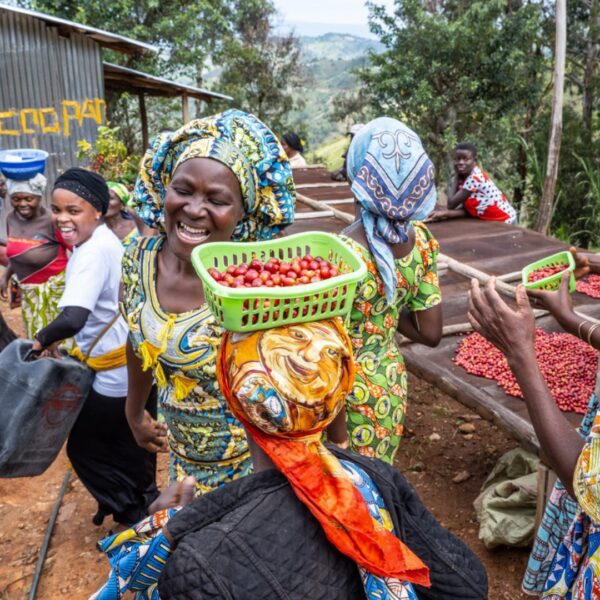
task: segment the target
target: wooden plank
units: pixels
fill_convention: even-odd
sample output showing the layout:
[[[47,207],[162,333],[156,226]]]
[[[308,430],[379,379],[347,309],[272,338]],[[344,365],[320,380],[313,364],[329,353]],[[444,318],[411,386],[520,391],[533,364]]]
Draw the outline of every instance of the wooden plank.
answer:
[[[142,140],[144,151],[148,148],[149,143],[148,126],[147,113],[146,108],[145,97],[143,93],[138,94],[139,103],[140,115],[142,131]]]
[[[182,93],[182,113],[183,123],[184,125],[188,123],[189,121],[189,105],[188,96],[186,93]]]
[[[326,183],[297,183],[296,188],[308,189],[309,188],[329,188],[348,187],[348,182],[328,182]]]
[[[355,201],[354,197],[350,198],[348,198],[333,200],[326,200],[322,201],[324,204],[332,206],[335,205],[347,204],[352,203],[352,205]]]
[[[306,219],[313,219],[317,218],[334,216],[334,213],[331,211],[311,211],[309,212],[302,212],[296,213],[295,218],[296,220],[301,219],[299,220]]]

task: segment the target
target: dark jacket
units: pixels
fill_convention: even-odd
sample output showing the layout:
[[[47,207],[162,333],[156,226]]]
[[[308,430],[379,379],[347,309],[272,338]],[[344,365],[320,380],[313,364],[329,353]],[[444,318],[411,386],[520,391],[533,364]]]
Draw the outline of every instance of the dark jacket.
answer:
[[[167,525],[176,547],[160,578],[159,591],[162,600],[196,600],[214,598],[229,600],[285,599],[290,600],[352,600],[365,598],[363,586],[355,563],[339,552],[328,542],[319,523],[296,497],[287,480],[277,470],[267,470],[238,480],[201,497],[175,515]],[[409,548],[430,568],[432,588],[415,587],[419,600],[485,600],[487,596],[487,578],[483,565],[468,547],[439,525],[401,474],[385,463],[331,448],[338,457],[354,461],[371,476],[391,514],[396,531]]]

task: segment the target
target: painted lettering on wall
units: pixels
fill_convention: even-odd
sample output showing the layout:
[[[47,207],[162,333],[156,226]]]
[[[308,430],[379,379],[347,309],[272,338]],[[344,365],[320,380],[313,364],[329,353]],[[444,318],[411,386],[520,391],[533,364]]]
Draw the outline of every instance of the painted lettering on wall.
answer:
[[[63,100],[58,107],[11,109],[0,111],[0,136],[17,136],[25,134],[58,134],[69,138],[75,126],[82,126],[85,120],[91,120],[98,125],[103,125],[106,121],[106,108],[105,101],[99,98],[94,98],[81,101],[71,100]]]

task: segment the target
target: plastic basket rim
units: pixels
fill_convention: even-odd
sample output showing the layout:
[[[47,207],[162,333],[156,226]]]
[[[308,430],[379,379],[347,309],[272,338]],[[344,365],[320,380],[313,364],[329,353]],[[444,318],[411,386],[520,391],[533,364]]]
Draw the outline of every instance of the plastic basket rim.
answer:
[[[34,158],[32,158],[25,162],[29,162],[45,160],[49,157],[49,153],[45,150],[33,148],[19,148],[17,149],[12,149],[0,150],[0,163],[4,156],[17,155],[21,153],[26,153],[31,152],[39,155]],[[18,163],[10,162],[5,164],[17,165]]]
[[[528,264],[521,269],[522,278],[522,282],[525,287],[529,289],[533,288],[534,289],[539,287],[545,283],[549,283],[558,276],[562,277],[562,274],[567,270],[571,272],[572,277],[575,266],[575,262],[571,252],[567,250],[563,250]],[[532,271],[536,270],[537,266],[544,262],[566,256],[568,265],[564,270],[534,282],[527,281],[527,277]]]
[[[335,236],[326,232],[303,232],[274,240],[254,242],[213,242],[214,246],[218,244],[224,247],[242,247],[247,253],[251,253],[253,246],[263,248],[271,246],[279,246],[296,238],[306,238],[308,233],[332,240],[341,245],[356,261],[358,267],[350,273],[339,274],[335,277],[319,282],[293,286],[272,288],[265,286],[254,288],[231,288],[224,286],[212,278],[198,256],[201,253],[211,246],[211,244],[197,246],[192,252],[192,261],[196,271],[202,271],[201,279],[207,279],[210,283],[212,293],[230,299],[283,298],[290,298],[323,292],[333,288],[356,283],[366,275],[367,269],[364,263],[355,252]]]

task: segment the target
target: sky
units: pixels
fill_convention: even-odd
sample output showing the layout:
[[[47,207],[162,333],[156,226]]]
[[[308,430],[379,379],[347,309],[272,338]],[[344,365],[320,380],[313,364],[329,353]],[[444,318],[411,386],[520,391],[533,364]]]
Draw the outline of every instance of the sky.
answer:
[[[365,0],[273,0],[282,17],[282,29],[288,29],[293,27],[298,35],[321,35],[328,32],[343,33],[349,33],[365,37],[373,37],[369,32],[367,19],[368,13]],[[394,0],[376,0],[377,4],[384,5],[389,11],[394,4]]]

